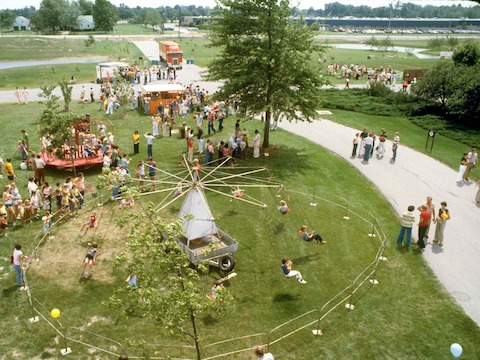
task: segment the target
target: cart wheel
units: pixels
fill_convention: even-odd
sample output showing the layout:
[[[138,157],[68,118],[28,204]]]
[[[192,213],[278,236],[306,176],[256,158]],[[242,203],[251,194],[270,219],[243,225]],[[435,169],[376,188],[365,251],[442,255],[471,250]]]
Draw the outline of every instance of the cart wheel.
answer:
[[[235,265],[235,261],[232,255],[226,254],[228,255],[224,255],[219,261],[219,265],[218,265],[220,269],[227,272],[233,270],[233,269]]]

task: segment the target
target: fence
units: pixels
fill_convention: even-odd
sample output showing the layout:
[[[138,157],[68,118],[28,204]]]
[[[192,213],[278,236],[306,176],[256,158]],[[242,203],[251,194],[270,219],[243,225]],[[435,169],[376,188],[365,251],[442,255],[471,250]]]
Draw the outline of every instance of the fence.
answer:
[[[285,341],[292,336],[307,328],[312,328],[312,336],[323,335],[322,326],[331,313],[338,312],[342,305],[349,310],[354,310],[356,301],[360,300],[360,296],[356,297],[360,290],[368,291],[371,286],[377,285],[376,275],[383,261],[386,242],[386,236],[380,225],[372,214],[367,214],[371,221],[366,218],[364,211],[360,214],[351,209],[347,200],[339,197],[337,201],[297,191],[290,190],[290,193],[312,198],[310,206],[317,206],[316,201],[322,201],[338,207],[344,221],[350,220],[350,216],[354,216],[363,221],[370,227],[370,231],[365,235],[378,241],[379,246],[374,258],[351,282],[320,307],[306,312],[284,322],[267,332],[250,334],[223,340],[207,344],[201,346],[202,359],[207,360],[234,357],[251,351],[253,346],[262,344],[268,348]],[[69,344],[75,343],[108,355],[117,356],[121,353],[125,353],[129,346],[117,340],[108,338],[75,326],[64,326],[57,319],[51,320],[49,307],[42,303],[31,294],[28,285],[27,273],[32,257],[27,263],[24,275],[25,285],[33,315],[29,322],[36,323],[41,317],[63,340],[61,354],[67,354],[71,352]],[[176,344],[145,344],[144,349],[150,359],[164,359],[168,356],[156,356],[157,349],[161,349],[159,353],[169,353],[168,359],[193,359],[197,357],[194,345]],[[105,190],[86,195],[90,198],[89,204],[94,207],[100,206],[111,197]],[[35,258],[37,250],[48,234],[39,234],[32,243],[27,252]],[[132,359],[144,358],[144,355],[128,355]],[[61,215],[53,226],[63,219]],[[152,348],[155,354],[151,355]]]

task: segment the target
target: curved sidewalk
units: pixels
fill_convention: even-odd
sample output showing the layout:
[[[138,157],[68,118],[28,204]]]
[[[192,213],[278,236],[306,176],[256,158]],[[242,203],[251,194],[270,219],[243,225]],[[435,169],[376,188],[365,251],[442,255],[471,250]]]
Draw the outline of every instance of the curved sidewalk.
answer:
[[[474,183],[457,185],[456,181],[456,171],[428,156],[406,147],[399,145],[396,163],[390,163],[392,141],[388,141],[386,147],[387,151],[383,159],[377,159],[375,155],[370,159],[369,164],[365,164],[358,158],[351,159],[352,141],[356,132],[362,132],[327,120],[320,119],[311,123],[300,122],[296,123],[280,122],[278,127],[303,137],[335,153],[356,168],[380,190],[400,216],[410,204],[417,206],[425,201],[427,196],[432,196],[437,212],[441,201],[446,201],[452,217],[446,225],[444,247],[432,245],[434,226],[431,227],[429,242],[423,254],[427,262],[439,280],[465,311],[476,323],[480,325],[480,276],[478,276],[478,265],[480,257],[480,243],[478,239],[479,226],[478,222],[480,210],[474,201],[477,188]],[[395,246],[395,238],[389,238],[391,249]],[[412,234],[416,235],[416,225]],[[419,212],[415,212],[416,220]],[[388,134],[391,138],[394,134]]]

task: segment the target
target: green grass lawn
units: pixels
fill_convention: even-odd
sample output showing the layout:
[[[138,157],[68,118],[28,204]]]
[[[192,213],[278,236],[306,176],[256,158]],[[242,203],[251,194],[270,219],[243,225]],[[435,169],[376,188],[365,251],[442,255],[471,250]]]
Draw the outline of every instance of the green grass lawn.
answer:
[[[0,61],[14,61],[19,59],[23,61],[46,60],[61,58],[84,58],[99,59],[104,62],[109,61],[123,61],[129,63],[136,63],[143,55],[133,43],[125,41],[112,41],[106,40],[96,41],[91,47],[86,47],[83,40],[32,38],[21,38],[25,47],[18,48],[18,39],[0,38],[0,46],[8,50],[0,53]],[[32,88],[37,87],[63,78],[70,79],[73,74],[79,82],[90,82],[96,79],[96,62],[85,64],[75,64],[51,65],[24,67],[0,70],[0,90],[13,89],[17,86],[21,88],[25,86]]]
[[[345,162],[315,144],[279,130],[271,133],[270,156],[240,162],[242,166],[267,166],[269,178],[286,185],[280,196],[287,200],[292,212],[282,217],[275,208],[279,201],[273,190],[249,190],[248,194],[264,201],[269,207],[263,210],[213,194],[206,194],[219,226],[240,241],[239,251],[235,255],[237,277],[227,286],[235,298],[236,311],[226,317],[201,317],[200,322],[201,344],[257,333],[267,333],[278,325],[311,310],[317,310],[329,299],[347,286],[375,257],[380,242],[368,237],[372,224],[360,220],[355,213],[377,222],[387,237],[386,262],[382,263],[376,277],[380,284],[363,286],[353,299],[355,310],[351,312],[342,306],[330,314],[321,324],[324,336],[312,337],[313,325],[274,345],[270,349],[278,359],[450,359],[449,347],[454,341],[463,345],[465,359],[480,359],[478,346],[479,328],[444,290],[420,256],[414,252],[405,253],[397,249],[393,240],[399,229],[398,218],[382,195],[359,173]],[[103,207],[95,207],[101,220],[97,232],[82,238],[78,230],[96,204],[90,196],[87,208],[81,211],[75,221],[58,225],[54,230],[55,239],[41,246],[28,275],[35,306],[46,316],[54,306],[62,310],[61,323],[68,328],[67,335],[118,353],[122,351],[117,344],[91,334],[98,334],[125,344],[125,339],[144,340],[149,344],[172,344],[173,340],[159,336],[155,323],[143,318],[120,319],[118,314],[102,304],[126,278],[126,269],[113,269],[114,258],[123,248],[129,227],[120,229],[117,223],[141,211],[148,201],[159,202],[162,196],[141,197],[133,208],[120,209],[110,202],[108,192],[102,191]],[[0,329],[0,352],[4,358],[58,358],[64,342],[44,320],[31,325],[28,320],[33,314],[25,294],[13,290],[14,275],[9,265],[9,258],[15,242],[21,241],[28,248],[42,228],[39,221],[12,230],[9,237],[0,240],[0,284],[3,290],[3,305],[0,312],[5,325]],[[365,127],[379,131],[383,126],[390,135],[399,130],[403,144],[423,152],[428,124],[424,126],[396,113],[391,116],[370,115],[360,112],[332,109],[333,115],[325,117],[357,129]],[[0,121],[8,132],[0,143],[0,153],[4,158],[13,157],[15,165],[20,161],[15,147],[22,128],[28,131],[34,149],[38,149],[37,119],[40,113],[40,103],[26,105],[1,104]],[[117,116],[104,120],[123,151],[132,153],[131,134],[135,129],[142,133],[151,130],[150,118],[130,110],[125,118]],[[185,142],[175,137],[155,140],[154,157],[160,168],[173,172],[178,171]],[[459,154],[467,149],[467,144],[456,141],[441,130],[436,138],[432,156],[456,168]],[[206,47],[207,39],[180,39],[186,58],[193,58],[198,65],[205,66],[218,52]],[[95,267],[94,279],[88,282],[78,281],[87,242],[93,239],[100,243],[101,256]],[[14,79],[21,79],[31,87],[47,78],[59,79],[60,73],[69,75],[74,66],[27,70],[30,76],[16,73]],[[388,111],[391,107],[353,92],[337,92],[329,96],[352,106],[371,106]],[[289,256],[308,282],[305,286],[283,278],[278,264],[283,256]],[[142,349],[127,346],[129,355],[166,355],[189,357],[192,353],[150,346]],[[324,245],[302,242],[296,234],[302,223],[319,231],[328,242]],[[105,354],[70,341],[75,359],[108,358]],[[336,62],[361,63],[367,54],[347,52],[333,53]],[[273,333],[273,339],[318,318],[316,312]],[[71,105],[75,112],[104,117],[97,109],[98,104],[79,105],[75,100]],[[47,176],[50,183],[62,182],[72,173],[49,169]],[[16,170],[18,187],[24,195],[30,171]],[[208,295],[213,280],[222,276],[212,268],[209,275],[202,277],[202,285]],[[232,118],[225,121],[226,131],[210,136],[216,142],[227,139],[234,123]],[[234,349],[233,345],[227,343],[204,350],[206,356]],[[237,342],[245,348],[266,342],[266,335]],[[377,65],[410,66],[408,61],[385,58],[382,62],[377,59]],[[181,206],[180,201],[161,213],[164,219],[173,219]],[[107,43],[102,51],[120,54],[125,43]],[[94,187],[100,169],[88,169],[86,173],[87,182]],[[241,124],[251,132],[264,126],[256,121],[243,119]],[[350,204],[351,221],[342,220],[345,210],[329,201]],[[132,156],[131,169],[146,155],[146,145],[142,142],[140,155]],[[89,79],[92,71],[82,65],[76,78]],[[232,359],[251,359],[253,354],[249,352],[225,357]],[[53,50],[58,58],[66,50]],[[78,45],[76,53],[80,54],[85,45]],[[318,207],[310,207],[313,198]]]
[[[213,194],[206,194],[219,226],[240,241],[239,251],[235,255],[237,277],[227,286],[235,298],[236,310],[227,317],[210,316],[199,319],[202,344],[258,333],[266,333],[281,323],[321,306],[350,283],[375,257],[380,242],[367,236],[372,225],[359,219],[354,213],[362,215],[369,221],[376,220],[387,236],[386,261],[375,276],[380,284],[376,286],[365,285],[353,299],[355,310],[351,312],[342,306],[330,314],[321,324],[324,336],[313,338],[311,326],[272,346],[271,350],[278,359],[413,359],[450,359],[449,347],[454,341],[463,345],[465,359],[479,359],[478,342],[480,329],[445,292],[421,257],[413,251],[406,253],[397,249],[393,240],[399,229],[398,218],[382,195],[360,174],[346,162],[304,139],[279,130],[272,133],[270,156],[240,162],[242,166],[266,166],[272,179],[285,185],[281,196],[288,201],[292,213],[282,217],[275,208],[279,201],[273,190],[249,190],[248,194],[267,202],[268,208],[263,210]],[[96,207],[100,222],[97,232],[82,238],[78,230],[95,204],[92,199],[75,221],[59,225],[54,231],[55,239],[41,246],[28,275],[35,306],[46,316],[54,306],[62,311],[61,324],[69,327],[68,335],[119,353],[119,346],[90,334],[94,333],[124,343],[124,339],[144,340],[149,344],[170,344],[171,339],[158,337],[155,324],[147,319],[134,317],[124,320],[114,311],[102,305],[115,288],[126,281],[126,269],[113,269],[113,262],[127,238],[117,222],[141,212],[148,201],[159,202],[160,195],[139,199],[134,207],[121,210],[109,201],[102,207]],[[8,358],[53,358],[57,358],[64,342],[44,320],[34,325],[27,322],[32,313],[25,293],[13,291],[14,275],[8,263],[14,243],[21,240],[27,249],[41,228],[41,223],[37,222],[11,230],[10,237],[0,241],[1,260],[0,284],[3,290],[3,305],[0,310],[4,325],[0,331],[0,353]],[[38,149],[36,130],[40,104],[32,103],[27,106],[1,104],[0,120],[9,133],[0,144],[0,152],[4,158],[11,155],[18,164],[15,145],[23,127],[30,135],[33,147]],[[114,116],[107,123],[122,151],[132,153],[131,136],[134,129],[142,133],[151,130],[150,119],[133,111],[125,119]],[[403,144],[423,139],[424,131],[408,123],[407,119],[373,118],[362,117],[353,127],[386,127],[389,132],[400,130]],[[155,140],[154,156],[160,168],[174,172],[178,170],[185,143],[177,137]],[[78,281],[87,241],[99,240],[101,255],[95,267],[94,279],[85,283]],[[283,278],[279,265],[283,256],[290,257],[309,283],[305,286]],[[296,233],[302,223],[319,231],[328,242],[324,245],[303,242]],[[103,354],[70,341],[75,359],[108,358]],[[317,318],[315,313],[297,321],[271,335],[275,338]],[[153,356],[156,352],[188,357],[187,352],[147,346],[145,353]],[[451,142],[437,141],[435,150],[455,160]],[[227,139],[234,126],[234,118],[225,121],[226,131],[210,136],[216,141]],[[222,275],[213,269],[201,279],[207,295],[212,281]],[[74,110],[97,116],[97,104],[89,104],[82,108],[74,101]],[[344,211],[327,200],[350,204],[351,221],[343,220]],[[48,170],[48,179],[52,184],[72,174]],[[17,181],[23,195],[29,172],[17,170]],[[173,218],[181,204],[175,203],[160,215],[166,219]],[[251,133],[262,125],[256,121],[243,119],[242,123]],[[88,183],[96,185],[99,170],[91,169],[86,172]],[[205,351],[206,356],[233,348],[229,343]],[[144,141],[138,155],[132,157],[131,168],[147,154]],[[250,347],[267,340],[264,336],[240,342],[243,346]],[[335,110],[333,118],[347,124],[349,113]],[[249,359],[253,354],[247,353],[226,357],[232,359]],[[142,355],[142,350],[128,346],[128,354]],[[314,208],[309,205],[314,195],[318,205]],[[187,124],[194,125],[190,117]]]

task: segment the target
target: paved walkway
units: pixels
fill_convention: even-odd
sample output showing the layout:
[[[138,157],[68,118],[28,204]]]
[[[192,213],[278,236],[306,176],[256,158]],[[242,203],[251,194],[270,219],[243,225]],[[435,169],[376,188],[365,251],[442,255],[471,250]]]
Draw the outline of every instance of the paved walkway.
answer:
[[[363,164],[359,158],[350,159],[353,135],[360,130],[346,127],[327,120],[320,119],[311,123],[298,123],[280,122],[279,127],[303,137],[335,153],[356,168],[382,192],[400,216],[410,204],[417,206],[425,200],[426,196],[432,196],[438,208],[441,201],[446,201],[452,217],[445,228],[445,240],[443,248],[429,243],[423,255],[426,261],[446,289],[473,320],[480,325],[480,276],[478,276],[478,265],[480,257],[480,243],[477,238],[479,227],[478,222],[480,209],[474,201],[477,188],[472,184],[456,185],[456,171],[421,153],[400,145],[396,163],[388,161],[391,154],[391,141],[387,142],[387,152],[385,158],[381,160],[372,157],[369,164]],[[181,83],[185,85],[193,83],[213,93],[220,83],[206,83],[201,80],[202,69],[195,65],[186,65],[179,73]],[[13,90],[0,92],[0,102],[14,102]],[[30,89],[31,101],[38,100],[39,89]],[[73,99],[79,99],[81,85],[75,85],[73,92]],[[388,239],[393,250],[395,238]],[[434,233],[434,227],[430,231],[431,240]],[[85,84],[87,88],[99,85]],[[157,42],[149,42],[152,47]],[[404,256],[411,256],[411,252]],[[142,85],[136,85],[138,89]]]

